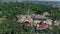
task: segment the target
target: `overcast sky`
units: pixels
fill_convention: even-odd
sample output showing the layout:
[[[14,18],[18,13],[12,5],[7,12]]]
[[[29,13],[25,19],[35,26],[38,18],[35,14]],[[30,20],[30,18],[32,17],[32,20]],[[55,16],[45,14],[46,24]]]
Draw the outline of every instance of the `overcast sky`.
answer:
[[[32,0],[35,1],[60,1],[60,0]]]
[[[18,2],[23,1],[60,1],[60,0],[0,0],[1,1],[20,1]]]
[[[28,1],[60,1],[60,0],[25,0]],[[23,0],[21,0],[21,1],[22,1]]]

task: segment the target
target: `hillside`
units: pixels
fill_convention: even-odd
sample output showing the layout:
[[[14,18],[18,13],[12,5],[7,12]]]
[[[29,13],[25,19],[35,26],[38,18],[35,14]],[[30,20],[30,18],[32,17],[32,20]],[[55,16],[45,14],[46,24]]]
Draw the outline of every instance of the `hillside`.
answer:
[[[50,19],[52,19],[52,24],[51,27],[47,28],[47,31],[42,31],[43,32],[43,34],[47,33],[46,34],[52,33],[52,34],[60,34],[60,25],[57,24],[57,26],[56,25],[54,25],[54,22],[57,18],[60,18],[60,10],[58,10],[58,8],[55,7],[54,9],[53,7],[47,6],[43,4],[40,4],[41,3],[37,4],[37,3],[31,3],[31,2],[9,2],[9,3],[6,3],[6,2],[0,3],[0,34],[31,34],[33,32],[33,34],[36,34],[38,31],[35,31],[35,27],[34,24],[33,24],[33,26],[27,26],[27,24],[25,24],[24,23],[22,24],[18,22],[17,14],[19,16],[19,15],[32,15],[32,14],[39,14],[39,15],[42,15],[44,12],[48,12],[50,14],[50,16],[46,15],[47,17],[50,17]],[[40,33],[40,30],[39,30],[39,33]],[[19,17],[20,18],[20,17]],[[33,22],[32,22],[33,23]],[[52,32],[53,31],[53,32]]]

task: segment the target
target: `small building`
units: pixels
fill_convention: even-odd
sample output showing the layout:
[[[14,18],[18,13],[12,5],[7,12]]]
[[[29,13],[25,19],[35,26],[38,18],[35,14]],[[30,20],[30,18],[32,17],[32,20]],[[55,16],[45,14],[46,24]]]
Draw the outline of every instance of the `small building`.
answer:
[[[35,26],[38,22],[39,24],[42,20],[45,24],[46,22],[48,25],[52,25],[52,21],[54,21],[45,16],[41,15],[35,15],[35,21],[34,19]]]
[[[30,23],[28,24],[32,25],[33,20],[30,15],[20,15],[18,19],[18,22],[23,23]]]
[[[33,16],[29,15],[20,15],[18,19],[18,22],[22,23],[26,21],[30,21],[28,22],[32,24],[33,22],[34,24],[35,25],[40,22],[43,21],[43,22],[51,25],[52,23],[51,19],[48,18],[48,17],[41,15],[34,15],[34,21],[33,18],[30,18]],[[25,17],[28,16],[28,18]]]
[[[35,19],[34,22],[39,22],[43,20],[44,21],[46,21],[48,18],[42,15],[35,15]]]
[[[47,28],[47,24],[42,21],[39,23],[37,23],[36,28],[38,30],[42,30]]]

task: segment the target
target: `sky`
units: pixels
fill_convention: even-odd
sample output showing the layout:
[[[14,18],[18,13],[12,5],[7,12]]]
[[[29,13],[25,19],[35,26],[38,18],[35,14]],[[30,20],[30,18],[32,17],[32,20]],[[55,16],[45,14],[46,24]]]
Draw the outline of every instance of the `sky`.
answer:
[[[60,0],[32,0],[35,1],[60,1]]]
[[[20,1],[18,2],[23,1],[60,1],[60,0],[0,0],[1,1]]]

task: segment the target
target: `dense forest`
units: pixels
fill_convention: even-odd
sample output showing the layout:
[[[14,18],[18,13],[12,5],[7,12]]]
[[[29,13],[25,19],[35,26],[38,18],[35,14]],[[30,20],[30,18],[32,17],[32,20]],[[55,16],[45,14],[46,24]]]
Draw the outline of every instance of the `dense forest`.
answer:
[[[53,8],[53,7],[46,6],[42,4],[27,3],[27,2],[9,2],[9,3],[4,2],[4,3],[0,3],[0,34],[23,34],[23,33],[21,33],[22,32],[22,28],[21,27],[22,27],[21,24],[19,22],[17,22],[17,16],[16,16],[18,14],[26,15],[29,14],[30,15],[30,14],[42,14],[43,12],[49,12],[51,14],[50,17],[52,17],[53,19],[55,19],[60,17],[60,10],[58,10],[58,8]],[[59,32],[60,31],[59,27],[56,27],[55,31],[56,30],[55,34],[57,31]],[[4,19],[2,19],[3,16],[7,16],[7,18],[4,20]],[[57,29],[58,28],[58,29]],[[27,34],[28,34],[28,33]]]
[[[0,13],[1,11],[0,16],[1,16],[5,15],[10,17],[13,16],[17,15],[18,14],[28,14],[28,10],[29,12],[29,14],[42,14],[44,12],[50,12],[48,13],[52,14],[52,17],[54,15],[56,17],[60,17],[60,10],[57,9],[59,8],[55,8],[43,5],[44,4],[37,4],[24,2],[12,2],[6,3],[7,2],[3,3],[0,3]],[[1,15],[1,13],[2,13],[2,14]]]

